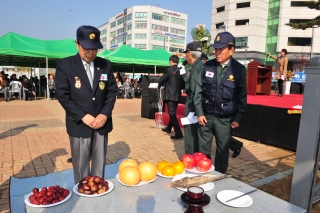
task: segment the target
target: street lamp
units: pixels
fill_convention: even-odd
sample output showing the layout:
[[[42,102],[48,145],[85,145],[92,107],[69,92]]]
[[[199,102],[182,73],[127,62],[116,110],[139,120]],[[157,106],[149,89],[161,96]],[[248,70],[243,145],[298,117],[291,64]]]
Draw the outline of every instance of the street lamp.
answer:
[[[245,55],[244,66],[246,66],[246,59],[247,49],[249,48],[246,44],[245,51]]]
[[[313,53],[314,39],[314,34],[315,28],[316,28],[320,27],[319,24],[317,27],[315,26],[312,27],[312,35],[311,48],[310,59],[313,58]]]
[[[222,25],[220,26],[219,26],[218,30],[222,29],[223,28],[225,33],[226,31],[227,33],[227,25]]]

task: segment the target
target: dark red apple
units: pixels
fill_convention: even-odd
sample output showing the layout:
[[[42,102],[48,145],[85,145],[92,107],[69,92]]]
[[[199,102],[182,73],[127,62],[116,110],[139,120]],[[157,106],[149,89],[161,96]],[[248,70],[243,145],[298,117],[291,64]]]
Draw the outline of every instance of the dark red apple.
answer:
[[[100,182],[99,184],[98,182],[98,188],[101,189],[104,185],[105,187],[105,184]]]
[[[92,191],[88,190],[83,192],[85,193],[84,194],[88,195],[92,195],[93,194]]]
[[[204,172],[209,171],[212,165],[212,163],[211,159],[205,157],[205,158],[198,159],[200,160],[197,163],[197,168],[200,172]]]
[[[182,158],[182,163],[183,163],[185,168],[188,169],[192,169],[194,168],[196,164],[195,165],[195,160],[193,156],[194,155],[188,154],[184,154]]]

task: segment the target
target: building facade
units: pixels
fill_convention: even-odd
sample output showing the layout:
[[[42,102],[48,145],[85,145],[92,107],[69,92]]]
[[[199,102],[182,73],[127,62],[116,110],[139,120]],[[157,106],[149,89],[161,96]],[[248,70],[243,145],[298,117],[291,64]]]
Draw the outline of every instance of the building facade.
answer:
[[[188,15],[182,13],[165,9],[163,8],[152,6],[132,6],[134,7],[127,8],[109,19],[108,23],[97,28],[101,31],[107,30],[106,43],[106,49],[114,50],[122,45],[127,45],[135,48],[148,50],[165,49],[170,52],[182,52],[186,45],[187,21]]]
[[[244,64],[246,64],[252,59],[263,64],[272,64],[276,63],[265,55],[269,52],[274,55],[279,54],[282,49],[287,49],[291,63],[299,57],[308,56],[310,57],[311,51],[312,29],[302,30],[294,30],[284,24],[286,23],[297,22],[314,18],[319,15],[319,11],[306,8],[306,1],[278,0],[254,0],[250,1],[246,0],[239,1],[235,0],[223,0],[221,1],[212,1],[212,16],[211,31],[213,38],[219,32],[224,31],[228,31],[236,37],[236,50],[234,57]],[[320,55],[320,39],[314,39],[313,52],[314,55]],[[315,29],[314,38],[319,38],[320,34],[320,30]]]

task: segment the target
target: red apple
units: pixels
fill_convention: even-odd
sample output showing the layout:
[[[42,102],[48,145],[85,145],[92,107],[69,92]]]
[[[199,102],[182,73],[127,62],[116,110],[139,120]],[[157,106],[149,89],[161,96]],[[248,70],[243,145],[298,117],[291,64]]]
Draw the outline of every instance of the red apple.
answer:
[[[195,152],[193,155],[193,156],[195,160],[196,165],[198,161],[198,160],[207,156],[203,153],[199,152]]]
[[[185,168],[188,169],[193,169],[195,165],[195,161],[194,157],[190,154],[185,154],[184,156],[183,154],[182,161],[183,163]]]
[[[211,159],[205,157],[200,159],[199,159],[196,165],[197,165],[197,169],[201,172],[204,172],[209,171],[212,165],[212,163]]]

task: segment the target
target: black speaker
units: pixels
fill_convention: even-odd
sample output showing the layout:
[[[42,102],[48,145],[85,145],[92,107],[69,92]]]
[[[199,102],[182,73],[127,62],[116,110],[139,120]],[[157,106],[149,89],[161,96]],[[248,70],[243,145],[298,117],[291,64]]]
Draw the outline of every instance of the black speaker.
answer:
[[[292,81],[290,89],[290,94],[302,94],[302,84],[300,83],[293,83]]]

